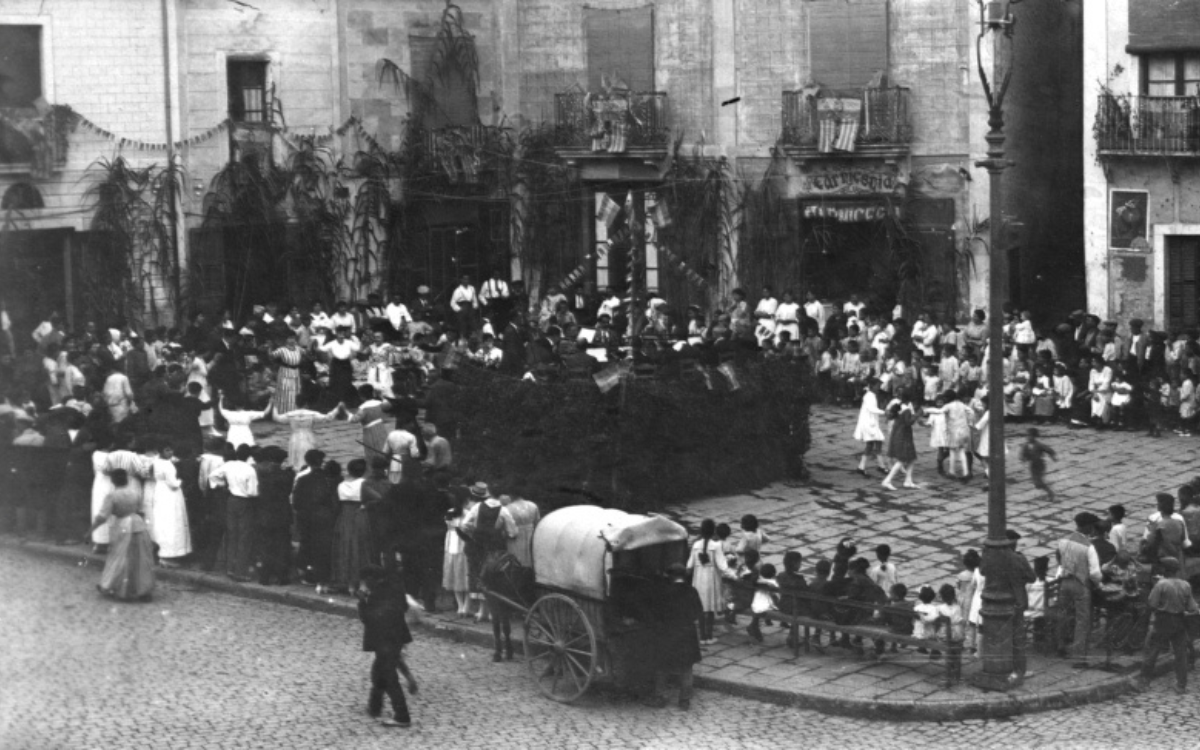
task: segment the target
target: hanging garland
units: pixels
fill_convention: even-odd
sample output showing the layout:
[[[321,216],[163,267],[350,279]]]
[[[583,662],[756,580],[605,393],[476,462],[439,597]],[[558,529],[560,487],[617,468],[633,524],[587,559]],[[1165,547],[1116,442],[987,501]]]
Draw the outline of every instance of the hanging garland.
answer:
[[[166,151],[169,145],[164,142],[150,142],[120,136],[98,125],[79,113],[71,112],[77,124],[94,134],[117,143],[119,148],[143,151]],[[377,141],[364,127],[360,119],[352,115],[338,127],[329,129],[329,133],[311,136],[317,144],[325,144],[353,130],[355,134],[369,144],[372,149],[377,151],[381,149]],[[204,143],[229,130],[235,123],[230,118],[226,118],[199,134],[170,144],[175,149],[194,146]],[[279,136],[293,149],[300,148],[287,137],[293,132],[286,125],[280,126],[263,122],[262,127],[272,133]],[[6,120],[0,113],[0,121]]]

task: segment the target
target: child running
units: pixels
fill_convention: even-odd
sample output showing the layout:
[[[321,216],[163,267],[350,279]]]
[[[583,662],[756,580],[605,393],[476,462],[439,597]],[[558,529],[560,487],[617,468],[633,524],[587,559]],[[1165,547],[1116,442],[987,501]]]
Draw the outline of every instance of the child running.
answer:
[[[1045,479],[1046,466],[1045,459],[1046,455],[1056,461],[1056,455],[1054,451],[1039,440],[1039,431],[1035,428],[1028,428],[1026,435],[1026,440],[1021,449],[1020,458],[1023,462],[1028,463],[1032,480],[1036,489],[1046,492],[1048,501],[1054,501],[1055,495]]]

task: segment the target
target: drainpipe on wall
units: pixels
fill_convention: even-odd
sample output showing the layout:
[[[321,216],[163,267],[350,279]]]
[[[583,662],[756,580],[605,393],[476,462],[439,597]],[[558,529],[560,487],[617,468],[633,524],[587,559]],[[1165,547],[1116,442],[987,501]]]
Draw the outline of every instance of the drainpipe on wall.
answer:
[[[172,0],[160,0],[162,17],[162,41],[165,127],[168,168],[172,165],[175,158],[172,95],[170,41],[171,26],[169,16],[168,3]],[[173,179],[168,187],[171,192],[171,199],[168,213],[169,229],[172,246],[172,291],[176,308],[181,304],[181,282],[179,222],[179,202],[181,198]],[[177,310],[173,310],[172,323],[179,323],[173,318]]]

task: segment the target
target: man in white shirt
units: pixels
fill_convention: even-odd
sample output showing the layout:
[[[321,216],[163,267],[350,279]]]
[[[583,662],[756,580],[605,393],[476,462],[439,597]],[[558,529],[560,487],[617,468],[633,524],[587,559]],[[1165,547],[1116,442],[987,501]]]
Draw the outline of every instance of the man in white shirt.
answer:
[[[478,502],[463,518],[462,529],[470,535],[483,530],[485,525],[490,532],[493,527],[497,530],[496,540],[504,540],[506,548],[508,540],[515,539],[518,534],[518,528],[510,511],[498,499],[491,497],[487,484],[478,481],[470,489],[471,494]],[[494,524],[487,522],[489,518],[495,519]],[[481,514],[485,520],[485,524],[480,523]]]
[[[928,358],[936,358],[938,344],[940,336],[940,331],[937,325],[931,322],[927,314],[923,313],[918,317],[920,321],[924,322],[925,326],[920,339],[917,343],[920,347],[923,355]]]
[[[484,282],[479,292],[479,300],[484,307],[490,306],[497,300],[506,300],[510,298],[510,291],[507,283],[499,278],[499,272],[493,271],[488,280]]]
[[[389,433],[383,450],[391,459],[389,470],[389,481],[393,484],[398,484],[402,481],[403,463],[405,457],[415,460],[420,458],[420,448],[416,437],[405,428],[398,428]]]
[[[778,307],[778,303],[770,286],[763,286],[762,297],[759,301],[753,315],[757,321],[755,334],[761,348],[774,337],[775,329],[774,315]]]
[[[460,336],[464,338],[468,337],[472,331],[475,313],[479,306],[478,296],[475,289],[471,283],[469,275],[463,275],[460,280],[460,285],[453,291],[450,303],[451,310],[458,319]]]
[[[613,290],[608,289],[606,298],[602,300],[599,306],[597,314],[597,319],[604,315],[608,315],[610,320],[614,320],[622,305],[622,299],[617,296]]]
[[[57,334],[60,318],[56,311],[49,316],[47,320],[41,322],[33,331],[31,335],[37,346],[39,351],[43,351],[49,344],[61,341],[62,337],[61,334]]]
[[[258,474],[250,463],[252,448],[248,445],[240,445],[237,450],[235,460],[224,463],[209,474],[208,481],[211,487],[227,486],[229,493],[226,508],[225,544],[227,552],[227,573],[231,579],[243,581],[250,579],[252,559],[253,527],[252,502],[258,495]]]
[[[502,328],[506,325],[511,313],[513,300],[508,284],[500,278],[499,271],[493,271],[488,280],[484,282],[479,291],[479,301],[484,314],[496,329]]]
[[[390,301],[385,310],[386,317],[393,331],[393,338],[401,338],[408,327],[413,321],[408,309],[402,302],[399,294],[393,293]]]

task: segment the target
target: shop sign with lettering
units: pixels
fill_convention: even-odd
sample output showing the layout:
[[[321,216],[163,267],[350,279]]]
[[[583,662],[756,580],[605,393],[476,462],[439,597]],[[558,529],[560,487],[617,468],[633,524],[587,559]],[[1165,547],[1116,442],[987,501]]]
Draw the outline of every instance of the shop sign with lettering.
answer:
[[[810,195],[883,195],[896,193],[905,189],[906,183],[900,174],[892,170],[872,170],[857,168],[839,170],[826,170],[810,172],[803,176],[800,193]]]
[[[807,202],[802,204],[803,215],[804,219],[819,219],[832,220],[843,223],[862,223],[882,220],[887,217],[890,205],[884,202],[866,201],[823,201],[821,202]],[[899,205],[891,206],[894,215],[898,218],[900,213]]]

